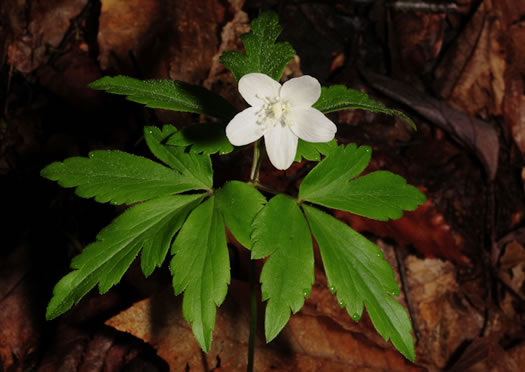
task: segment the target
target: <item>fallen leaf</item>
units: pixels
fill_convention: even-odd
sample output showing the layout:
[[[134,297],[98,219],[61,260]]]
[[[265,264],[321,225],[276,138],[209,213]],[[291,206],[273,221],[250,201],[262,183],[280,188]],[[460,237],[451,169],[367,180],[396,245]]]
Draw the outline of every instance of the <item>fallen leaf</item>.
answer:
[[[432,123],[445,131],[454,138],[464,144],[475,153],[483,165],[490,180],[494,180],[498,167],[499,145],[498,135],[495,128],[487,122],[472,117],[451,107],[449,104],[431,97],[422,92],[414,90],[412,86],[402,82],[393,80],[381,75],[373,73],[361,67],[360,72],[366,80],[373,87],[390,98],[406,105]]]
[[[12,6],[7,9],[12,13],[8,16],[13,36],[8,48],[8,62],[21,72],[28,73],[33,71],[47,62],[50,55],[50,50],[58,48],[71,24],[71,20],[78,16],[87,5],[89,0],[72,0],[68,1],[58,0],[34,1],[29,5],[23,1],[11,2]]]
[[[335,211],[335,216],[341,220],[346,222],[354,229],[359,232],[367,231],[384,238],[391,238],[399,244],[406,245],[412,245],[420,253],[427,257],[438,257],[453,261],[462,265],[470,265],[470,260],[461,253],[463,245],[463,239],[458,233],[454,232],[441,213],[437,211],[430,199],[414,211],[405,211],[403,216],[399,219],[385,222],[373,220],[342,211]]]
[[[506,90],[503,102],[503,119],[505,126],[510,132],[514,141],[523,155],[525,152],[525,102],[524,87],[522,75],[517,69],[509,68],[506,75]]]
[[[435,71],[437,88],[443,98],[453,106],[467,112],[470,116],[475,116],[484,110],[488,110],[491,115],[501,115],[501,105],[505,90],[504,76],[506,65],[507,52],[503,44],[505,25],[499,12],[494,8],[492,0],[487,0],[481,4],[463,31],[455,41],[453,46],[448,49],[441,62]]]
[[[208,76],[203,84],[206,88],[210,89],[224,97],[236,107],[240,109],[245,108],[245,103],[238,92],[237,83],[233,75],[220,61],[220,57],[225,50],[243,51],[243,45],[240,36],[250,31],[249,19],[247,13],[241,10],[245,0],[236,0],[231,7],[233,14],[230,15],[231,19],[224,25],[221,31],[221,38],[218,50],[212,58]]]
[[[134,75],[148,70],[151,75],[143,78],[167,78],[185,81],[196,85],[205,79],[211,66],[211,61],[218,48],[217,29],[224,16],[224,8],[218,0],[208,0],[201,2],[182,0],[175,2],[165,2],[158,0],[133,0],[129,1],[103,0],[99,24],[98,42],[100,49],[100,62],[102,68]]]
[[[512,241],[506,245],[504,252],[500,259],[498,274],[499,279],[504,283],[507,290],[503,290],[501,294],[500,305],[504,313],[510,318],[512,318],[522,313],[525,301],[525,249],[521,244],[516,241]]]
[[[414,306],[413,311],[413,320],[417,325],[420,336],[416,350],[419,357],[419,362],[425,365],[443,368],[451,356],[464,341],[475,338],[479,333],[483,325],[483,314],[471,305],[467,298],[460,293],[454,267],[451,263],[436,259],[420,259],[413,256],[408,256],[405,261],[407,283],[406,283],[411,302]]]
[[[40,339],[40,327],[33,314],[34,301],[26,293],[31,287],[30,280],[28,252],[27,248],[19,247],[9,256],[0,262],[0,365],[3,370],[9,371],[22,370],[27,359],[31,359],[37,350]]]
[[[117,70],[135,75],[137,66],[133,66],[132,52],[140,64],[145,54],[149,50],[164,23],[162,18],[163,14],[159,0],[130,0],[126,1],[110,0],[102,0],[99,21],[98,38],[100,67],[104,70]]]
[[[391,29],[389,34],[391,55],[393,60],[397,59],[400,63],[392,63],[392,67],[397,75],[401,73],[405,76],[410,77],[420,75],[430,70],[439,54],[443,43],[444,32],[446,19],[444,14],[419,11],[411,12],[395,12],[392,21]],[[402,69],[402,71],[395,71],[397,69]]]

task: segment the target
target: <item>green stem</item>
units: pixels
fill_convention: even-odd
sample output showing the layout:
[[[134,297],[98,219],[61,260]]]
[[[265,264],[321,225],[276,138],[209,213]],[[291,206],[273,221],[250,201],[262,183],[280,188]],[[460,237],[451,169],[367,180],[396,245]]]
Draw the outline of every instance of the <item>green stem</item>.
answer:
[[[249,274],[250,290],[250,310],[251,314],[250,323],[250,327],[248,345],[248,357],[247,372],[252,372],[254,365],[254,356],[255,340],[257,324],[257,280],[256,269],[254,260],[250,260]],[[262,156],[260,144],[260,140],[255,142],[253,155],[252,166],[250,174],[250,184],[258,184],[259,172]]]
[[[250,309],[251,313],[250,326],[249,340],[248,345],[248,359],[247,372],[252,372],[254,364],[254,354],[255,340],[257,324],[257,297],[256,292],[257,288],[255,260],[250,260],[249,278],[250,282]]]
[[[253,150],[254,150],[252,162],[252,166],[250,174],[250,182],[253,183],[258,183],[259,177],[259,172],[262,159],[262,154],[260,144],[260,140],[258,140],[254,143],[254,147]]]

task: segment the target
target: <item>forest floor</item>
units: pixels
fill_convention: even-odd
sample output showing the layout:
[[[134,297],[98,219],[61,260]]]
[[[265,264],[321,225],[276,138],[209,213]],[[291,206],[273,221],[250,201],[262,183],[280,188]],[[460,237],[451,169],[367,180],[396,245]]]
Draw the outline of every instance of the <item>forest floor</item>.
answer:
[[[372,146],[373,156],[369,169],[387,169],[399,174],[426,193],[428,202],[396,221],[378,222],[339,211],[336,216],[375,241],[394,268],[402,290],[400,300],[411,315],[416,343],[417,360],[412,364],[377,334],[367,314],[356,324],[331,294],[319,259],[316,263],[314,287],[302,310],[296,314],[275,341],[266,345],[261,330],[256,340],[255,371],[521,371],[525,365],[525,250],[523,166],[525,147],[525,0],[392,1],[384,0],[279,1],[235,0],[100,0],[4,0],[0,8],[0,208],[4,217],[0,255],[0,371],[245,371],[249,322],[248,252],[231,241],[232,282],[225,302],[218,311],[213,343],[209,354],[203,354],[182,316],[180,298],[173,296],[168,267],[162,267],[146,280],[135,263],[120,284],[102,296],[92,290],[78,305],[57,320],[45,321],[45,311],[55,283],[68,272],[71,260],[124,208],[78,198],[74,193],[40,177],[40,171],[46,164],[99,149],[118,149],[149,157],[142,133],[143,125],[169,123],[182,127],[198,121],[199,116],[149,108],[87,88],[87,84],[103,76],[123,74],[142,79],[167,78],[205,86],[244,108],[234,77],[217,60],[224,49],[243,50],[239,37],[261,10],[276,10],[285,29],[279,39],[290,42],[298,54],[285,71],[286,78],[307,74],[317,77],[323,86],[341,84],[366,92],[386,105],[403,111],[417,122],[417,132],[398,119],[375,113],[353,110],[329,115],[338,125],[337,142]],[[281,173],[265,162],[261,169],[266,182],[281,190],[296,190],[303,169],[312,165],[304,161]],[[251,161],[247,151],[245,161],[227,157],[217,162],[217,172],[230,173],[233,162],[247,180]]]

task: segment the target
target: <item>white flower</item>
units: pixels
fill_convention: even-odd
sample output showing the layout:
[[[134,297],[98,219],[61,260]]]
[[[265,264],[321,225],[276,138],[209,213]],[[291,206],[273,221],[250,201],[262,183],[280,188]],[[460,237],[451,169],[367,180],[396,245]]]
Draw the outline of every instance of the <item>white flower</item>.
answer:
[[[333,139],[337,129],[334,123],[318,110],[311,107],[318,99],[321,93],[321,87],[317,79],[310,76],[304,76],[287,81],[282,85],[265,74],[257,73],[250,73],[242,77],[239,81],[239,91],[243,98],[252,106],[237,114],[226,127],[226,136],[233,145],[240,146],[253,142],[264,136],[266,149],[271,163],[278,169],[287,169],[293,163],[297,150],[298,138],[308,142],[327,142]]]

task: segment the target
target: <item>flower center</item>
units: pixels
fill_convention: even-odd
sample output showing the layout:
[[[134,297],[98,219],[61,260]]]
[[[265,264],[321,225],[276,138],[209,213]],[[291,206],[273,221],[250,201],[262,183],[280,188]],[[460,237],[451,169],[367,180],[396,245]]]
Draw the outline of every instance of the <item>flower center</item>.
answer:
[[[275,125],[280,124],[283,126],[287,125],[286,116],[289,106],[286,102],[282,102],[278,96],[276,97],[260,97],[265,103],[261,107],[261,108],[257,113],[257,123],[264,126],[265,128],[277,126]]]

